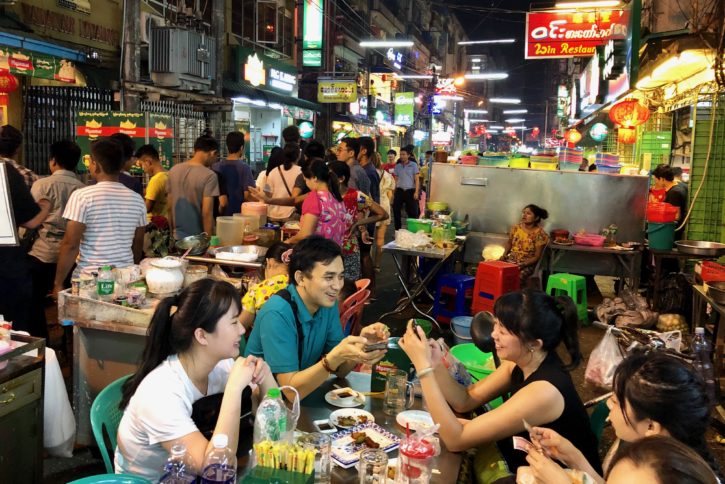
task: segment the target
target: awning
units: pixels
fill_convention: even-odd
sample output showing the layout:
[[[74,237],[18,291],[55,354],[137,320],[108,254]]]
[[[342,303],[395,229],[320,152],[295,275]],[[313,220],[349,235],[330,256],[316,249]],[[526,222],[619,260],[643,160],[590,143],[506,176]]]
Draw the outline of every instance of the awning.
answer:
[[[252,100],[262,100],[268,103],[274,103],[299,107],[318,112],[322,112],[324,108],[320,104],[291,96],[281,94],[266,90],[255,88],[246,83],[225,79],[224,82],[224,89],[230,97],[242,96],[247,97]]]

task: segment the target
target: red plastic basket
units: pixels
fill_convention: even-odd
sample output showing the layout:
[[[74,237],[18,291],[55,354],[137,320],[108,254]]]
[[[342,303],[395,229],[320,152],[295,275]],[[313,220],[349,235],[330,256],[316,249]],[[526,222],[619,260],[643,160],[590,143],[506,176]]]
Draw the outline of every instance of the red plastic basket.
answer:
[[[676,221],[677,211],[677,207],[667,203],[648,203],[646,211],[646,218],[648,222],[661,223],[668,223]]]
[[[701,277],[704,282],[720,282],[725,281],[725,267],[721,264],[715,262],[707,261],[702,261]]]
[[[574,240],[575,244],[580,245],[598,247],[603,247],[606,237],[600,235],[592,234],[582,234],[584,235],[574,234]]]

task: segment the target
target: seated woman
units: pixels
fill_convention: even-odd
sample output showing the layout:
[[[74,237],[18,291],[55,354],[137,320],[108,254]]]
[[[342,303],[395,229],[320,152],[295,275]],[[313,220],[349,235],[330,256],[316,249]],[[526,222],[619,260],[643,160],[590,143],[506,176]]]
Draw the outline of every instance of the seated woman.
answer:
[[[246,330],[251,330],[254,322],[255,316],[262,306],[269,298],[280,290],[286,288],[288,284],[288,270],[289,258],[291,255],[291,246],[281,242],[276,242],[267,251],[264,257],[264,280],[252,286],[242,298],[242,313],[240,317],[240,321]]]
[[[548,211],[532,203],[523,208],[521,222],[511,227],[505,253],[501,260],[516,264],[520,267],[521,288],[527,287],[529,278],[533,275],[536,265],[542,256],[544,249],[549,241],[549,236],[540,225],[542,220],[548,219]]]
[[[496,321],[492,335],[501,364],[491,375],[467,388],[457,383],[441,363],[440,349],[434,342],[428,343],[421,328],[415,333],[411,326],[399,343],[415,366],[429,411],[436,423],[440,424],[440,436],[448,449],[456,452],[495,442],[512,472],[525,463],[525,453],[513,450],[511,437],[517,435],[526,436],[524,420],[533,425],[548,425],[574,441],[594,467],[598,467],[597,441],[589,426],[589,418],[577,393],[568,370],[576,366],[581,359],[577,337],[577,313],[573,301],[565,296],[554,298],[540,291],[525,290],[504,295],[497,300],[494,307]],[[468,421],[460,421],[453,412],[465,413],[477,409],[487,402],[510,393],[510,398],[497,408]],[[555,350],[563,340],[571,358],[571,364],[565,367]]]
[[[703,381],[692,366],[674,357],[659,353],[630,355],[619,365],[615,373],[613,385],[614,393],[608,402],[610,413],[609,418],[618,439],[608,453],[603,466],[605,470],[611,467],[608,462],[617,453],[620,441],[635,442],[651,435],[663,435],[672,437],[685,444],[702,456],[718,476],[723,476],[720,468],[707,447],[705,436],[710,417],[710,408]],[[541,446],[546,454],[553,455],[568,467],[586,472],[599,482],[604,482],[603,478],[583,455],[578,447],[552,429],[534,427],[531,436],[533,442]],[[539,459],[536,465],[544,468],[548,463]],[[553,484],[560,481],[553,479],[540,481]]]
[[[115,462],[115,472],[137,474],[157,483],[173,444],[186,444],[188,461],[194,472],[200,473],[204,458],[211,445],[198,429],[191,417],[193,403],[206,396],[223,392],[221,407],[214,434],[227,434],[231,451],[236,452],[240,424],[242,391],[252,384],[264,393],[276,384],[267,364],[257,357],[238,358],[240,340],[245,331],[239,321],[240,303],[238,293],[231,284],[210,279],[204,279],[194,283],[175,297],[166,298],[160,302],[155,311],[149,327],[148,338],[140,368],[124,385],[120,408],[125,410],[119,426]]]
[[[322,384],[332,373],[342,378],[359,363],[373,363],[384,357],[385,351],[364,352],[363,347],[369,341],[377,341],[388,337],[387,327],[378,322],[363,328],[360,336],[343,336],[338,307],[338,296],[344,284],[343,267],[340,247],[328,239],[318,236],[311,236],[301,241],[294,249],[289,264],[290,284],[286,291],[280,291],[269,299],[258,313],[244,354],[265,358],[280,385],[294,386],[298,391],[300,398],[304,398]]]

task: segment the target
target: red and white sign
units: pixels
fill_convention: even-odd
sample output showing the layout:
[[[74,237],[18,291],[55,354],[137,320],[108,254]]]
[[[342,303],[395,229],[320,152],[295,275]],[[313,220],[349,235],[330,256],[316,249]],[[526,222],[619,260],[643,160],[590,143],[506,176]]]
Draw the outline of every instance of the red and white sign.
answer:
[[[629,23],[629,10],[598,10],[587,12],[527,12],[526,27],[526,36],[525,59],[584,57],[590,57],[596,54],[596,47],[605,44],[610,40],[627,38]]]

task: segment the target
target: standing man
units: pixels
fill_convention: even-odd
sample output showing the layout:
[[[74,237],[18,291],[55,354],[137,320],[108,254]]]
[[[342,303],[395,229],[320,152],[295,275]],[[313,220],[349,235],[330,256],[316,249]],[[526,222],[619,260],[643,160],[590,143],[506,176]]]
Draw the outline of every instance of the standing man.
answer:
[[[347,137],[341,140],[337,148],[337,160],[347,163],[350,168],[351,174],[348,187],[359,190],[369,196],[371,193],[370,180],[358,161],[358,157],[360,150],[360,144],[358,139]]]
[[[219,145],[213,137],[205,135],[198,137],[194,144],[194,156],[189,160],[174,166],[168,173],[168,180],[169,212],[176,240],[205,232],[210,235],[213,233],[214,220],[213,213],[214,197],[218,197],[220,193],[217,175],[209,168],[217,158]]]
[[[226,159],[213,164],[212,169],[223,176],[219,182],[223,181],[228,201],[222,212],[220,208],[221,215],[230,216],[241,211],[241,206],[244,201],[249,200],[249,188],[255,186],[255,182],[251,168],[244,160],[245,141],[243,132],[234,131],[227,134],[226,141],[228,155]]]
[[[370,196],[376,204],[380,204],[380,178],[373,162],[373,158],[375,155],[375,142],[371,137],[365,136],[359,139],[360,149],[358,158],[360,164],[367,175],[370,182]],[[367,224],[367,230],[363,232],[360,238],[360,248],[362,277],[367,278],[371,280],[371,291],[374,291],[375,285],[375,271],[372,256],[372,246],[375,240],[376,223]]]
[[[2,129],[3,142],[0,146],[0,158],[7,163],[13,166],[22,177],[29,190],[34,182],[38,180],[39,176],[31,170],[19,164],[15,160],[23,140],[22,133],[11,125],[4,125]]]
[[[46,298],[53,289],[61,243],[65,234],[67,222],[63,217],[68,200],[73,192],[86,186],[76,176],[74,171],[80,159],[81,150],[75,142],[68,140],[54,142],[50,148],[51,157],[49,161],[50,176],[39,179],[31,188],[31,194],[36,201],[48,200],[51,205],[49,214],[39,229],[37,238],[28,252],[33,283],[33,294],[31,307],[32,335],[48,338],[47,323],[45,314]]]
[[[112,265],[120,269],[141,261],[145,228],[147,224],[145,203],[142,197],[119,182],[119,175],[125,163],[124,147],[114,138],[101,138],[91,143],[91,157],[89,169],[91,175],[97,183],[75,191],[69,197],[63,216],[67,221],[66,230],[61,244],[55,277],[53,293],[55,296],[60,291],[77,258],[80,271],[89,266]]]
[[[675,181],[675,177],[672,167],[665,164],[661,164],[654,169],[652,174],[655,179],[655,187],[661,190],[665,190],[665,195],[664,202],[677,207],[678,211],[676,216],[677,226],[679,227],[687,212],[688,206],[688,191],[686,183]],[[681,240],[684,234],[684,227],[675,232],[675,240]]]
[[[136,152],[135,155],[139,164],[143,170],[150,178],[146,188],[145,199],[148,220],[155,216],[162,216],[168,219],[167,187],[168,173],[163,167],[160,160],[159,153],[153,145],[149,144],[141,146]]]
[[[123,133],[115,133],[110,136],[110,138],[115,140],[123,147],[123,165],[121,171],[118,175],[118,181],[125,186],[143,197],[143,188],[140,178],[132,176],[130,172],[131,167],[136,163],[135,150],[135,144],[131,138],[131,137]],[[93,185],[98,182],[93,178],[88,184]]]
[[[397,181],[397,185],[393,201],[393,206],[395,230],[399,230],[402,225],[401,214],[401,210],[404,204],[406,212],[408,218],[415,218],[419,217],[418,202],[420,191],[419,166],[411,158],[411,154],[408,147],[401,149],[400,158],[395,168],[395,176]]]

